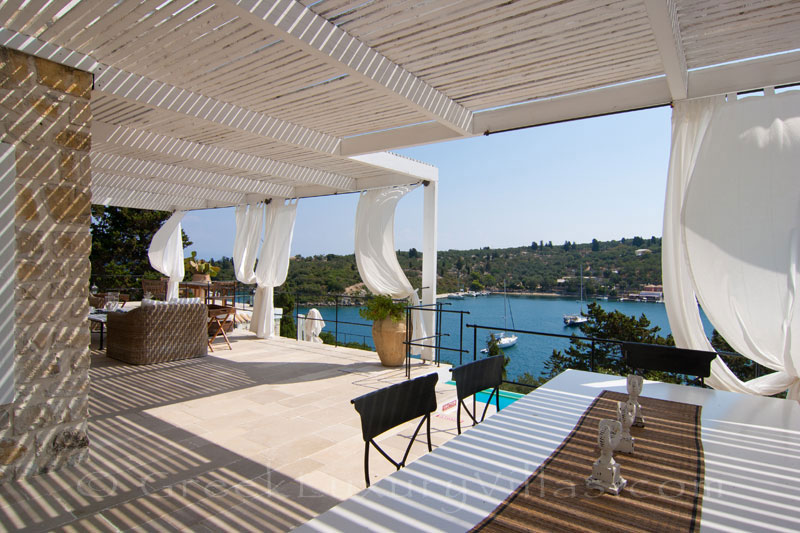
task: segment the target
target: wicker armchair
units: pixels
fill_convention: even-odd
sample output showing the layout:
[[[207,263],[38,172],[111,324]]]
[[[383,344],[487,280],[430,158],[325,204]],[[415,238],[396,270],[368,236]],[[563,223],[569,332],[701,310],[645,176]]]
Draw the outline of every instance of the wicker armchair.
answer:
[[[107,356],[132,364],[149,364],[198,357],[207,355],[207,330],[208,312],[206,304],[169,304],[141,307],[125,313],[109,313],[107,323]]]

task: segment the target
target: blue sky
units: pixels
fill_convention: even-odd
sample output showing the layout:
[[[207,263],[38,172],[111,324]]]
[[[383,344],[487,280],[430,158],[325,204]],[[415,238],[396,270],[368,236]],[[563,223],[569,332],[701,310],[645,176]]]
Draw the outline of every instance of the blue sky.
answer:
[[[400,150],[395,152],[439,167],[439,250],[487,247],[497,248],[528,245],[534,240],[560,244],[567,240],[581,242],[615,239],[623,237],[661,235],[670,141],[670,107],[659,108],[539,127]],[[348,254],[353,252],[353,227],[358,195],[300,199],[291,253],[305,256],[325,253]],[[188,212],[182,225],[193,244],[185,253],[195,250],[201,258],[231,256],[235,229],[233,208]],[[418,189],[407,195],[398,206],[395,223],[396,249],[422,248],[422,191]]]

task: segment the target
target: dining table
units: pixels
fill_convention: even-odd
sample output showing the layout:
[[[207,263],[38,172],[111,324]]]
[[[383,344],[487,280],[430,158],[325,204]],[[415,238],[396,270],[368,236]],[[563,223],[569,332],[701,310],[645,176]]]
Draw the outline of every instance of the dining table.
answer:
[[[296,531],[548,531],[800,531],[800,401],[645,380],[640,399],[645,426],[630,428],[634,439],[633,453],[613,453],[627,484],[618,496],[585,485],[600,451],[597,441],[598,420],[613,417],[616,404],[628,398],[626,377],[569,369],[482,422],[299,527]]]

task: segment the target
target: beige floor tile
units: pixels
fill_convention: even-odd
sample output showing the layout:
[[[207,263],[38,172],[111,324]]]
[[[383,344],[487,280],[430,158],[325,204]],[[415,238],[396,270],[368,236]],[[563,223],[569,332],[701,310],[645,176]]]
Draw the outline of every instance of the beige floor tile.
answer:
[[[0,529],[120,530],[159,531],[286,531],[364,489],[363,444],[359,417],[349,400],[406,378],[403,369],[382,368],[374,353],[319,345],[308,345],[285,339],[261,340],[246,332],[236,331],[231,336],[233,350],[222,349],[205,358],[138,367],[107,359],[101,352],[93,351],[90,434],[93,446],[89,462],[0,487]],[[389,432],[379,441],[399,459],[415,426],[407,424]],[[436,446],[455,435],[454,411],[432,417],[433,442]],[[395,470],[375,449],[370,451],[370,476],[373,483]],[[441,367],[436,400],[441,403],[454,396],[454,387],[446,385]],[[427,453],[423,431],[412,451],[413,459]],[[430,365],[414,365],[413,376],[438,370]]]

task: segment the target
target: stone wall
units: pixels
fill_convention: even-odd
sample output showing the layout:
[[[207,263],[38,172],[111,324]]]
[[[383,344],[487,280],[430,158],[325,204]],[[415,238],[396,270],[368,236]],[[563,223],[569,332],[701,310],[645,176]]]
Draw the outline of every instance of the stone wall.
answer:
[[[14,145],[16,150],[16,211],[15,364],[16,396],[13,404],[0,406],[0,481],[42,473],[85,458],[88,451],[89,332],[87,323],[89,274],[91,177],[89,159],[91,112],[89,101],[93,82],[91,74],[0,47],[0,141]]]

